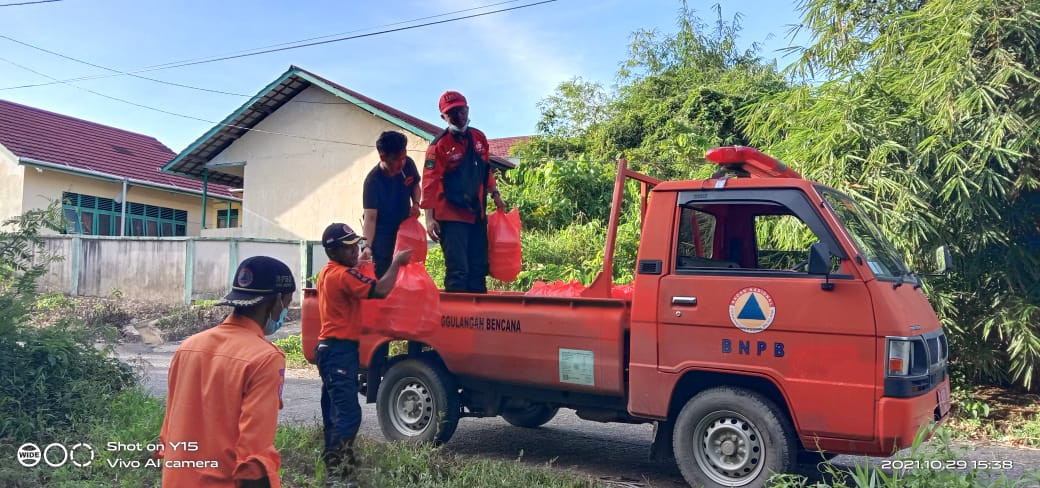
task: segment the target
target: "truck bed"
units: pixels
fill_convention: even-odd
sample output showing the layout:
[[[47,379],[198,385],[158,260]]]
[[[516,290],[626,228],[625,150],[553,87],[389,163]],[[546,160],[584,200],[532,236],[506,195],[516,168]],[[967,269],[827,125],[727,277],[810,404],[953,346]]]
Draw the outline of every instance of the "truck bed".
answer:
[[[627,341],[631,302],[620,299],[541,297],[512,292],[491,292],[487,294],[441,293],[441,319],[439,329],[421,341],[436,349],[450,372],[458,375],[545,388],[619,396],[624,394]],[[365,336],[362,340],[362,358],[370,357],[367,353],[386,339],[379,336]]]

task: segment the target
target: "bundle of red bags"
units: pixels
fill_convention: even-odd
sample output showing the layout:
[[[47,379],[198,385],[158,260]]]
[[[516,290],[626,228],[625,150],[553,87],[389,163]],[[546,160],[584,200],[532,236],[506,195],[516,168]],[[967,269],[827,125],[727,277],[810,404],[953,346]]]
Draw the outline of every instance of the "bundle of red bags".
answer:
[[[507,213],[497,210],[488,216],[487,228],[488,232],[488,255],[489,273],[493,278],[505,282],[511,282],[516,279],[521,269],[522,252],[520,236],[521,224],[518,210],[514,209]]]
[[[619,298],[629,300],[631,300],[633,292],[633,284],[627,284],[625,285],[616,285],[612,286],[611,293],[612,298]]]
[[[561,279],[551,283],[547,283],[539,280],[533,284],[531,289],[524,294],[527,296],[540,296],[563,297],[580,297],[585,288],[579,281],[575,280],[568,282],[563,282]]]
[[[440,292],[422,263],[413,261],[400,268],[394,289],[382,302],[383,325],[385,329],[382,333],[397,339],[419,339],[429,335],[439,326],[440,316]]]
[[[388,296],[382,300],[376,299],[362,300],[362,332],[377,333],[400,339],[419,339],[432,333],[439,324],[440,316],[439,290],[425,268],[424,264],[427,254],[427,243],[425,230],[416,218],[410,218],[402,222],[398,232],[395,253],[408,249],[413,250],[410,262],[400,267],[394,288]],[[374,278],[374,267],[370,261],[359,266],[359,270],[367,276]]]

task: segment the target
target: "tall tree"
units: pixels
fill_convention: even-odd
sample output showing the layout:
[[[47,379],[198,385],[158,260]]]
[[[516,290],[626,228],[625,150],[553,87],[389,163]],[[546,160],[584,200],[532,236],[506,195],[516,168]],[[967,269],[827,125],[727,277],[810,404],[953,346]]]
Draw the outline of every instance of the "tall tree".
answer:
[[[1040,2],[1027,0],[808,0],[799,5],[812,40],[790,72],[803,82],[796,87],[776,94],[743,111],[741,122],[751,142],[765,147],[810,177],[843,189],[871,208],[890,237],[917,263],[926,250],[943,243],[952,244],[958,269],[949,278],[930,281],[929,292],[951,336],[952,352],[958,365],[977,379],[1037,386],[1034,376],[1040,364],[1040,216],[1040,100]]]

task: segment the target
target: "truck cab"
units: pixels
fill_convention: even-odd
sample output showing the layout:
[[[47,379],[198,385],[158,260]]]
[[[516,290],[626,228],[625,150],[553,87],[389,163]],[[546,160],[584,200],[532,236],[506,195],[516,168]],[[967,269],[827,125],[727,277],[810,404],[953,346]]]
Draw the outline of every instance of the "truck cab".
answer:
[[[908,446],[923,427],[945,418],[949,411],[948,344],[937,318],[914,275],[858,204],[838,191],[809,180],[753,147],[714,148],[705,158],[721,167],[711,179],[663,182],[629,170],[623,159],[619,164],[601,274],[577,297],[540,297],[511,292],[441,294],[441,327],[426,338],[410,338],[406,354],[388,354],[390,338],[376,333],[360,338],[364,390],[377,407],[381,428],[389,440],[447,443],[461,417],[500,415],[514,425],[533,428],[548,422],[560,408],[572,408],[581,419],[603,422],[656,423],[653,454],[673,457],[692,486],[762,486],[773,472],[789,472],[802,452],[886,455]],[[631,299],[611,297],[611,271],[622,198],[628,178],[640,182],[642,229]],[[316,336],[314,315],[304,304],[304,338]]]

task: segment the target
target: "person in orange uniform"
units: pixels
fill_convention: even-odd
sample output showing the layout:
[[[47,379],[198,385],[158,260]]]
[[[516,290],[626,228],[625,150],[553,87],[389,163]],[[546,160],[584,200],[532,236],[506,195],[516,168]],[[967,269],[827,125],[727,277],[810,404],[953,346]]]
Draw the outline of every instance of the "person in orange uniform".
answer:
[[[412,250],[403,250],[394,256],[387,270],[378,281],[364,275],[355,268],[358,264],[360,237],[347,224],[333,223],[324,230],[322,241],[329,261],[321,271],[316,282],[321,327],[315,352],[316,361],[322,381],[321,402],[325,445],[323,457],[328,472],[342,481],[341,486],[356,487],[355,472],[357,467],[353,446],[362,418],[362,412],[358,397],[359,347],[362,299],[385,298],[393,288],[400,266],[409,262]]]
[[[426,228],[431,239],[441,243],[445,261],[444,288],[446,292],[463,292],[486,293],[486,277],[488,273],[488,252],[486,212],[486,196],[490,192],[498,209],[504,209],[505,205],[498,191],[495,178],[491,170],[488,142],[483,132],[469,126],[469,107],[464,96],[454,91],[447,91],[440,97],[439,106],[442,119],[450,125],[433,140],[427,151],[422,180],[421,208],[426,209]]]
[[[275,345],[264,338],[282,326],[296,286],[291,270],[283,262],[270,257],[258,256],[246,259],[238,267],[231,290],[218,305],[235,307],[222,324],[189,337],[175,352],[169,368],[167,406],[160,437],[163,462],[162,483],[164,487],[280,487],[279,468],[282,460],[274,445],[285,367],[285,356]]]

